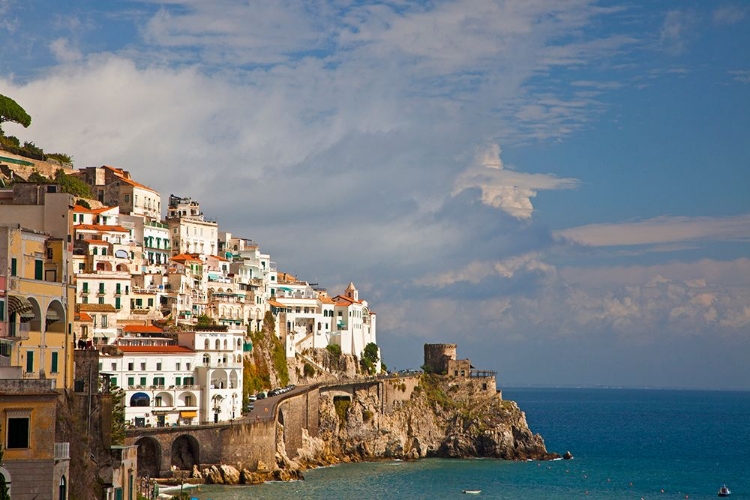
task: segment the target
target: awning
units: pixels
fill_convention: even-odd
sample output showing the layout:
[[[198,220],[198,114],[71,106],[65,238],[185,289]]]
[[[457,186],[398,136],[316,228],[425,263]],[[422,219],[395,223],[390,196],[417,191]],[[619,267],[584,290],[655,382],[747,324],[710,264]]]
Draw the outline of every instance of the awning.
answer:
[[[193,418],[197,417],[197,411],[180,411],[180,418]]]
[[[56,322],[60,321],[61,319],[59,315],[56,310],[50,309],[49,309],[46,314],[46,325],[49,325]]]
[[[31,317],[34,317],[33,311],[33,307],[31,303],[26,297],[14,295],[10,295],[8,298],[8,313],[16,313],[21,314],[27,312],[31,312]]]

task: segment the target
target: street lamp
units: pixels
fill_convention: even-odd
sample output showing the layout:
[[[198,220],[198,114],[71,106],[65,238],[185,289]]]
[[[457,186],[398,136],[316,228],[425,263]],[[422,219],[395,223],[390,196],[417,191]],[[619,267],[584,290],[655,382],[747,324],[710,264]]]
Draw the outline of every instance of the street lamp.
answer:
[[[221,401],[221,397],[217,395],[218,396],[214,396],[213,401],[214,419],[214,423],[218,423]]]
[[[238,394],[234,393],[232,395],[232,420],[236,419],[235,418],[236,402],[237,395]]]

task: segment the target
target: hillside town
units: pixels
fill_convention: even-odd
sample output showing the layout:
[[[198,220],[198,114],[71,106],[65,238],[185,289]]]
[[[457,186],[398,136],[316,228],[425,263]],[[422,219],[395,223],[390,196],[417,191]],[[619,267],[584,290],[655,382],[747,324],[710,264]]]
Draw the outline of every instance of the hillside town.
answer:
[[[361,357],[367,345],[377,344],[376,316],[353,283],[334,293],[283,271],[254,239],[235,235],[204,213],[198,200],[171,194],[164,200],[158,191],[136,181],[128,171],[110,166],[64,169],[65,175],[88,185],[92,198],[76,197],[54,182],[36,182],[23,172],[37,171],[33,163],[0,150],[0,170],[4,182],[0,192],[0,416],[2,455],[0,474],[15,498],[67,498],[71,444],[55,435],[57,398],[66,394],[88,395],[90,420],[92,392],[121,389],[124,424],[130,428],[187,426],[234,421],[243,414],[243,361],[253,349],[252,333],[261,331],[272,316],[274,332],[288,359],[306,358],[311,350],[335,346],[343,354]],[[133,465],[123,465],[104,480],[104,498],[133,498]],[[115,463],[124,464],[136,456],[113,444],[110,450]]]

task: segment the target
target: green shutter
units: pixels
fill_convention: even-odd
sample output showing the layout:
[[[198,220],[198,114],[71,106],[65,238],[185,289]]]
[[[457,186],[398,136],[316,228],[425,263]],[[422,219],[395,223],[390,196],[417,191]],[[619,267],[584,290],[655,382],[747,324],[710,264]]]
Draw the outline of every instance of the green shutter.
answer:
[[[4,321],[5,319],[5,301],[0,301],[0,321]]]
[[[11,261],[11,276],[16,276],[17,274],[17,260],[16,258],[12,258]]]
[[[131,387],[135,385],[135,377],[128,377],[128,386]]]
[[[120,308],[121,310],[121,299],[120,297],[116,297],[115,300],[115,308],[119,310]]]
[[[26,356],[26,372],[33,372],[34,370],[34,352],[32,351],[27,351]]]
[[[43,261],[41,260],[35,260],[35,279],[38,280],[43,280],[44,268]]]
[[[140,383],[139,385],[145,386],[147,383],[147,378],[145,377],[140,377]]]
[[[182,384],[182,378],[180,377],[175,377],[175,385],[177,386],[181,386]]]
[[[84,293],[88,293],[89,289],[89,283],[87,282],[83,282],[83,291]]]
[[[52,352],[51,355],[51,373],[58,373],[58,353],[56,352]]]

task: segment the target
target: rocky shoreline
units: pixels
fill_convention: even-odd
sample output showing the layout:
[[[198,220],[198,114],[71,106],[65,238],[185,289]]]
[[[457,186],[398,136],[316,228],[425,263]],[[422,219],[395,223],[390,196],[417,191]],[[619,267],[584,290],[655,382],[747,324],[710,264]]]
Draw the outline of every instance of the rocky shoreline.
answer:
[[[276,464],[259,464],[256,471],[242,470],[226,465],[206,467],[200,474],[208,484],[256,484],[271,480],[282,481],[303,479],[304,470],[342,463],[387,460],[415,460],[427,457],[460,458],[493,458],[509,460],[548,460],[560,458],[559,454],[548,452],[542,437],[529,429],[524,412],[512,401],[503,400],[500,391],[478,391],[472,380],[425,374],[408,398],[395,404],[387,411],[381,411],[383,404],[377,393],[365,389],[356,391],[351,399],[334,401],[334,397],[321,397],[318,436],[314,437],[303,431],[303,446],[295,450],[284,449],[283,425],[277,424]]]

